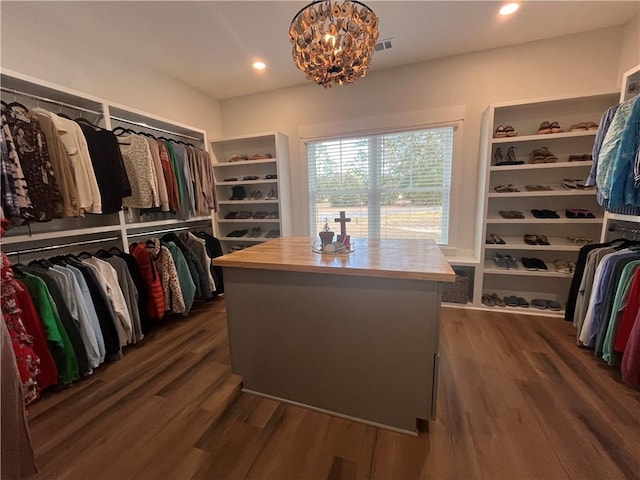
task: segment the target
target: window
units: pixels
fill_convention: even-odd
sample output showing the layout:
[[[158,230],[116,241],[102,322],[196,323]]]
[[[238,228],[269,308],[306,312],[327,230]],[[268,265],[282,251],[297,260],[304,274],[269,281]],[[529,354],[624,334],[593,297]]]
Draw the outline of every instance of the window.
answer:
[[[317,141],[307,143],[309,176],[310,214],[311,235],[316,236],[326,220],[337,229],[338,225],[333,222],[340,210],[345,210],[351,221],[347,226],[347,231],[353,237],[368,238],[394,238],[433,239],[442,245],[448,244],[451,173],[453,152],[454,125],[410,131]]]

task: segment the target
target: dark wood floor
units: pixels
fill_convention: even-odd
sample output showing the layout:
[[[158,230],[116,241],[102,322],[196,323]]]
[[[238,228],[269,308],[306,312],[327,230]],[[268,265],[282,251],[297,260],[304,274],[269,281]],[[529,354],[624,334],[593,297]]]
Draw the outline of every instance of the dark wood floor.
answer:
[[[437,420],[417,438],[372,427],[241,393],[239,377],[230,374],[224,303],[221,299],[185,319],[177,319],[159,328],[139,346],[128,349],[123,360],[101,368],[90,378],[65,391],[49,394],[30,409],[30,425],[41,473],[33,478],[80,479],[366,479],[627,479],[640,478],[640,394],[622,385],[616,372],[598,363],[589,352],[575,347],[572,327],[560,319],[443,308],[442,357]]]

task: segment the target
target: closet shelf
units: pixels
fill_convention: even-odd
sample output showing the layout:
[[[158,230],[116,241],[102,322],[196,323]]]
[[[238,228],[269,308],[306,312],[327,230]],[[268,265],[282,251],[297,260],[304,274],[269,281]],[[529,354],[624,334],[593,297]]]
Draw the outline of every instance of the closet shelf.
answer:
[[[484,264],[484,274],[503,275],[538,277],[543,277],[564,278],[571,279],[572,275],[555,271],[553,265],[546,263],[548,270],[546,271],[532,271],[525,268],[519,260],[517,263],[519,268],[506,270],[502,269],[498,269],[492,260],[487,260]]]
[[[267,184],[277,184],[277,179],[262,179],[260,180],[244,181],[240,180],[236,181],[221,181],[216,183],[216,187],[232,186],[239,185],[244,185]]]
[[[246,165],[269,164],[274,164],[278,162],[278,158],[268,158],[270,159],[249,160],[245,160],[234,162],[224,162],[214,163],[213,166],[214,168],[223,167],[229,167]]]
[[[597,130],[590,130],[586,131],[567,132],[552,134],[538,134],[521,136],[498,138],[492,138],[491,141],[493,144],[518,143],[532,141],[543,141],[558,139],[566,139],[570,138],[591,136],[595,137]]]
[[[563,168],[572,168],[587,167],[591,168],[593,161],[576,161],[572,162],[566,161],[560,161],[555,163],[542,163],[534,164],[528,163],[517,165],[491,166],[489,170],[493,172],[508,171],[531,170],[543,170]]]
[[[477,309],[481,310],[494,312],[499,313],[504,313],[530,315],[536,316],[557,317],[564,317],[564,310],[558,311],[554,311],[546,309],[544,310],[531,307],[527,308],[521,307],[489,307],[484,305]],[[535,297],[524,297],[529,301]]]
[[[218,202],[219,205],[243,205],[256,204],[254,205],[261,204],[277,204],[279,203],[277,199],[273,200],[227,200]]]
[[[6,236],[1,239],[0,244],[4,245],[33,242],[61,238],[67,238],[72,237],[93,235],[103,233],[120,232],[120,225],[109,225],[111,226],[97,227],[93,227],[89,229],[82,229],[66,230],[51,232],[35,233],[31,235],[26,235]]]
[[[548,237],[548,241],[551,245],[530,245],[525,243],[522,236],[502,236],[502,239],[507,243],[503,244],[485,244],[484,246],[486,250],[521,250],[544,251],[579,251],[582,245],[576,245],[571,241],[562,237]]]
[[[601,215],[596,215],[596,218],[577,218],[575,219],[563,217],[559,218],[536,218],[530,213],[526,212],[522,212],[525,217],[524,219],[507,219],[494,212],[487,215],[487,224],[596,224],[600,225],[603,219]],[[562,209],[558,210],[558,215],[563,215]]]
[[[152,221],[131,223],[126,225],[126,229],[139,229],[153,227],[172,226],[184,224],[198,223],[206,221],[211,221],[211,216],[200,216],[198,217],[192,217],[186,220],[172,219]]]
[[[272,238],[267,238],[263,236],[259,237],[220,237],[220,240],[222,240],[230,242],[253,242],[260,243],[272,240]]]
[[[514,185],[515,188],[519,190],[519,192],[504,192],[502,193],[493,191],[493,186],[488,196],[489,198],[518,197],[534,197],[567,196],[595,196],[596,192],[595,189],[573,190],[568,190],[559,185],[549,185],[553,190],[539,191],[526,191],[523,185]]]
[[[275,224],[279,223],[279,218],[271,219],[257,219],[249,218],[247,219],[217,219],[218,223],[270,223]]]

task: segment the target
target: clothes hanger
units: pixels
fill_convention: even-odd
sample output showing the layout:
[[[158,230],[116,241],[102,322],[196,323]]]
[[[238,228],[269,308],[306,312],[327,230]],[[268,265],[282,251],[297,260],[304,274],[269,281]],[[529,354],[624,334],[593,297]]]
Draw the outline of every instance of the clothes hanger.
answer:
[[[73,120],[74,121],[77,123],[82,123],[95,129],[100,130],[105,130],[105,129],[92,123],[88,120],[83,117],[80,117]]]
[[[83,251],[79,253],[78,252],[77,257],[78,259],[83,258],[90,258],[94,256],[94,255],[86,251]]]
[[[113,246],[107,252],[111,254],[114,250],[115,252],[115,254],[119,255],[123,253],[121,249],[119,247]]]
[[[70,120],[72,120],[70,116],[63,112],[59,112],[57,115],[60,117]]]

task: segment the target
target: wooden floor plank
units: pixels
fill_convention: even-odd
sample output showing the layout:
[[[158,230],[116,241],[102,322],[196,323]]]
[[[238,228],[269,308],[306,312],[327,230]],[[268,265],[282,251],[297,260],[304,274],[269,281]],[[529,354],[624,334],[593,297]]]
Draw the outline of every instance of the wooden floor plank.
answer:
[[[191,315],[162,321],[139,345],[127,347],[123,359],[97,368],[93,375],[64,390],[47,394],[29,410],[29,423],[41,472],[34,479],[182,480],[197,479],[498,479],[640,479],[640,393],[621,384],[619,373],[576,346],[574,327],[560,319],[446,308],[442,312],[441,359],[437,419],[415,438],[240,392],[241,379],[231,373],[224,300],[196,305]]]

